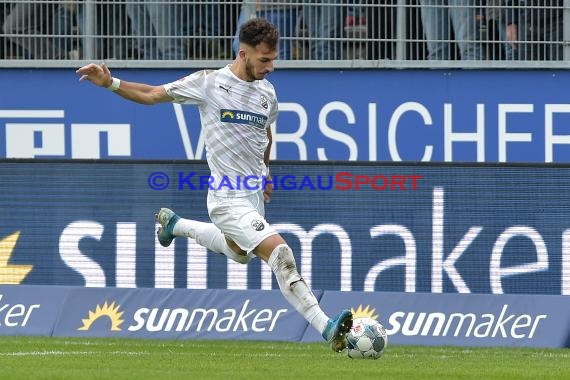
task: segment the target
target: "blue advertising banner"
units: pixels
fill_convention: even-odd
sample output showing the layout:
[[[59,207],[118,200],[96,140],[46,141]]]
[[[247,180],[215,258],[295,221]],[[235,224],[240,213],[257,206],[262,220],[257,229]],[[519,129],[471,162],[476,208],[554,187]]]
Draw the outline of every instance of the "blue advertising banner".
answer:
[[[13,335],[33,335],[67,337],[99,337],[167,339],[214,339],[305,342],[324,342],[320,334],[303,319],[286,301],[279,290],[205,290],[90,288],[58,286],[0,286],[0,336]],[[364,317],[376,319],[385,326],[388,336],[388,345],[515,346],[520,347],[547,347],[558,348],[570,346],[570,304],[565,296],[406,293],[400,292],[360,292],[316,291],[315,295],[324,311],[330,315],[342,308],[351,308],[355,318]]]
[[[570,302],[563,296],[493,295],[473,294],[418,294],[383,292],[342,292],[326,291],[320,301],[322,308],[330,309],[351,307],[356,317],[369,317],[378,320],[386,329],[390,344],[476,346],[554,347],[570,347]],[[320,341],[320,336],[311,329],[308,329],[302,341]]]
[[[41,336],[50,336],[65,302],[67,291],[66,287],[54,286],[26,286],[0,285],[0,335],[9,336],[18,336],[23,335],[32,336],[36,335]]]
[[[300,273],[313,288],[323,290],[455,293],[530,294],[570,295],[570,206],[569,189],[570,167],[471,165],[373,165],[280,163],[272,166],[275,189],[271,202],[266,205],[267,220],[283,235],[294,252]],[[235,263],[198,245],[193,239],[178,238],[166,249],[156,239],[154,213],[161,207],[168,207],[185,217],[209,223],[206,204],[209,173],[205,162],[161,163],[42,161],[0,163],[0,254],[7,259],[0,263],[0,284],[67,285],[88,287],[226,289],[278,289],[269,267],[257,259],[246,265]]]
[[[284,160],[401,161],[462,162],[570,162],[570,97],[567,90],[570,72],[545,70],[361,70],[278,70],[269,77],[276,87],[280,104],[280,115],[273,129],[273,159]],[[73,69],[2,69],[0,76],[0,158],[133,159],[205,159],[205,149],[197,107],[165,104],[149,107],[129,102],[110,92],[87,83],[80,83]],[[184,70],[113,69],[113,75],[123,79],[157,85],[173,81],[192,72]],[[40,90],[54,89],[48,97]]]

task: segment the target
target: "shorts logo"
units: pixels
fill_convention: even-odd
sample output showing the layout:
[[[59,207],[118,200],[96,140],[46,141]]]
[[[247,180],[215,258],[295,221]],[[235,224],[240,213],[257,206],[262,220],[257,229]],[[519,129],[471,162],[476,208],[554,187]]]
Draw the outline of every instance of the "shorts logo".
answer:
[[[258,231],[262,231],[264,228],[265,227],[263,222],[259,220],[255,220],[251,222],[251,226],[252,226],[254,230]]]

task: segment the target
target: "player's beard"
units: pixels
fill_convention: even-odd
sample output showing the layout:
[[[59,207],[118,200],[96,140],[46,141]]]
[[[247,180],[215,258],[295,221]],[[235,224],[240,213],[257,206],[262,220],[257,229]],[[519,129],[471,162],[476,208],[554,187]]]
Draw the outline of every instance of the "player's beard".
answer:
[[[249,58],[245,60],[245,73],[248,81],[260,80],[264,78],[266,74],[262,74],[258,76],[256,75],[254,67]]]

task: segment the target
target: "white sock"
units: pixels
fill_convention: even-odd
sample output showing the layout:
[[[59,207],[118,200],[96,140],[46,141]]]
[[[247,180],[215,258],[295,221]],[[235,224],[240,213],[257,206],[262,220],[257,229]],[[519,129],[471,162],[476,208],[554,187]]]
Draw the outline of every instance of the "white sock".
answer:
[[[213,223],[207,223],[181,218],[176,223],[173,228],[173,234],[176,236],[180,236],[193,238],[199,244],[214,252],[223,254],[234,261],[243,264],[247,263],[251,260],[250,256],[237,254],[229,247],[223,234]]]
[[[316,298],[308,286],[299,274],[297,270],[292,251],[286,244],[281,244],[275,248],[269,258],[268,263],[276,277],[282,293],[288,302],[321,334],[322,334],[329,319],[327,315],[321,309]]]

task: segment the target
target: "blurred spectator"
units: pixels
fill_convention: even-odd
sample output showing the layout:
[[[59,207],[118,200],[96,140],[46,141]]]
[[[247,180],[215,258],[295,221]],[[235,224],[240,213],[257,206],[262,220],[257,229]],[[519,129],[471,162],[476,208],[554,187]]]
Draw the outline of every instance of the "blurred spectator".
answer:
[[[79,24],[77,18],[79,4],[76,2],[62,2],[57,8],[54,15],[54,36],[54,43],[61,54],[70,59],[81,59],[80,50],[81,48],[79,34],[80,36]]]
[[[2,27],[6,39],[21,48],[26,58],[35,59],[58,59],[65,58],[64,53],[55,46],[52,39],[46,35],[51,34],[51,21],[53,17],[54,4],[40,3],[18,2],[11,9],[4,21]]]
[[[136,39],[136,43],[141,59],[152,60],[162,59],[169,60],[187,60],[188,54],[184,33],[186,13],[181,2],[172,2],[172,0],[140,0],[127,3],[127,12],[132,21],[131,30]]]
[[[213,8],[212,16],[216,22],[216,26],[214,30],[212,30],[212,56],[221,59],[233,59],[234,55],[232,43],[237,29],[238,16],[241,6],[240,2],[227,2],[219,4]]]
[[[189,4],[186,0],[187,8],[185,9],[186,19],[184,34],[192,37],[188,40],[189,59],[201,59],[218,58],[221,42],[218,38],[215,38],[219,33],[220,24],[224,23],[220,18],[222,5],[213,0],[205,1]]]
[[[350,38],[354,38],[359,39],[366,38],[368,34],[367,19],[367,14],[366,10],[362,5],[362,0],[353,1],[354,5],[349,5],[347,9],[344,25],[344,33],[345,37]]]
[[[153,60],[159,59],[159,53],[156,46],[157,45],[156,32],[152,22],[151,21],[150,12],[145,0],[140,0],[138,1],[132,1],[126,4],[126,11],[131,21],[131,33],[133,37],[133,47],[135,51],[134,58],[136,59]]]
[[[3,22],[9,13],[10,12],[11,4],[9,3],[0,3],[0,20],[3,20],[0,24],[0,59],[12,58],[11,55],[13,54],[12,49],[9,45],[9,43],[4,36],[3,26]]]
[[[219,41],[213,36],[217,34],[218,21],[213,8],[218,3],[192,3],[184,1],[162,0],[138,0],[127,2],[127,11],[131,21],[132,34],[135,38],[135,45],[139,53],[139,58],[147,60],[184,60],[190,58],[199,59],[212,57],[216,55],[212,46],[216,45]]]
[[[368,25],[369,9],[363,6],[362,0],[354,0],[346,8],[346,14],[344,19],[343,36],[345,40],[345,53],[343,58],[348,59],[367,59],[368,53],[368,44],[369,30]]]
[[[507,27],[507,40],[511,43],[514,50],[515,59],[526,60],[563,60],[564,39],[563,34],[563,0],[508,0],[505,15]]]
[[[95,52],[97,59],[128,59],[128,39],[126,38],[129,34],[130,28],[130,21],[126,14],[125,4],[125,0],[108,0],[103,2],[98,2],[96,6],[96,15],[92,15],[91,17],[95,16],[95,31],[96,37]],[[86,22],[86,2],[79,0],[79,6],[78,23],[80,23],[80,30],[87,32],[85,28]],[[83,59],[89,59],[89,57],[84,56]]]
[[[481,60],[481,50],[478,37],[478,31],[476,23],[476,16],[477,0],[420,0],[422,21],[425,35],[427,40],[428,56],[428,60],[449,60],[455,58],[455,54],[451,54],[451,37],[453,33],[462,60]]]
[[[58,1],[59,5],[55,12],[53,22],[54,34],[58,36],[54,38],[54,43],[63,55],[71,59],[125,59],[130,58],[128,53],[129,49],[127,36],[130,24],[125,12],[125,5],[119,1],[114,1],[96,4],[94,2],[92,7],[88,7],[84,1]],[[87,17],[93,24],[94,30],[87,31]],[[89,50],[92,45],[93,49]]]
[[[309,43],[309,56],[305,59],[318,60],[333,60],[342,58],[341,49],[342,46],[340,40],[343,24],[342,9],[340,0],[332,0],[325,2],[314,0],[308,0],[303,3],[303,20],[310,38]],[[347,26],[351,27],[355,26],[356,19],[353,19],[353,23]],[[357,16],[360,23],[360,16]]]
[[[377,60],[380,59],[393,59],[395,39],[395,26],[397,17],[396,0],[376,0],[374,1],[365,1],[366,7],[361,6],[359,11],[361,18],[360,22],[353,23],[355,25],[366,26],[367,30],[365,34],[368,40],[366,47],[366,52],[365,59]],[[350,25],[350,17],[351,13],[350,11],[345,21],[345,35],[349,35],[346,28]]]
[[[485,12],[484,12],[486,24],[487,36],[487,40],[491,46],[488,46],[486,57],[487,59],[498,60],[504,59],[509,60],[514,60],[514,51],[512,45],[507,39],[507,27],[505,15],[506,0],[486,0]]]

